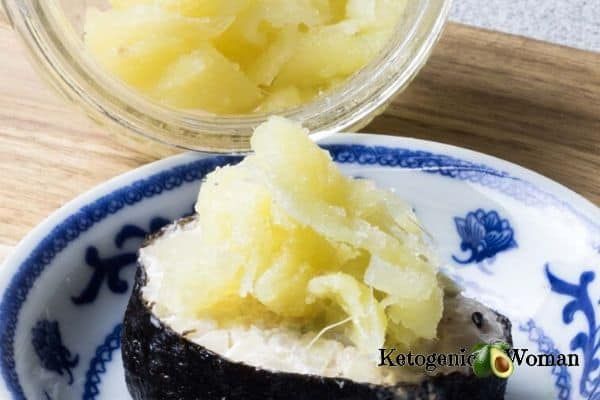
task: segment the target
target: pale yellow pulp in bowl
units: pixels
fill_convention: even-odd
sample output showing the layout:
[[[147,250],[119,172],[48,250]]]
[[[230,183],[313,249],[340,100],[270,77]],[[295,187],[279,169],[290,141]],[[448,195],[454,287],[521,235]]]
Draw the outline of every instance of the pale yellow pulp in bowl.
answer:
[[[270,113],[289,109],[307,102],[341,83],[372,60],[387,44],[406,6],[406,0],[110,0],[112,8],[105,10],[89,8],[85,23],[85,44],[101,65],[131,86],[161,103],[175,108],[200,110],[217,114]]]

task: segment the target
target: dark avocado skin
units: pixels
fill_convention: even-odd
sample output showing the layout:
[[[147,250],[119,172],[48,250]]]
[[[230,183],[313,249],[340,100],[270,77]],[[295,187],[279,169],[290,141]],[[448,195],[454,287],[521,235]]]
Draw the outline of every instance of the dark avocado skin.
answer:
[[[330,400],[359,400],[366,399],[389,400],[459,400],[478,399],[495,400],[504,398],[506,381],[492,376],[484,379],[477,378],[472,374],[455,373],[428,378],[419,385],[401,384],[393,387],[359,383],[348,380],[290,373],[274,372],[230,361],[211,351],[186,339],[161,322],[152,314],[150,305],[142,298],[142,289],[146,283],[146,274],[143,266],[139,266],[136,276],[134,288],[126,311],[122,336],[122,353],[126,382],[130,393],[135,400]],[[510,321],[498,314],[498,320],[505,328],[510,342]]]

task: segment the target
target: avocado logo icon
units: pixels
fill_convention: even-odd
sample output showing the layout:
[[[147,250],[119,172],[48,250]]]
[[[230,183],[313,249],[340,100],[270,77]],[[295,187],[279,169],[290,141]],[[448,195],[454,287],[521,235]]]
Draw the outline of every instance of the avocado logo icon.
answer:
[[[511,346],[503,342],[497,342],[492,344],[485,343],[481,343],[473,347],[472,354],[475,356],[472,368],[476,376],[481,378],[490,376],[492,374],[500,378],[507,379],[514,371],[514,365],[507,353]]]

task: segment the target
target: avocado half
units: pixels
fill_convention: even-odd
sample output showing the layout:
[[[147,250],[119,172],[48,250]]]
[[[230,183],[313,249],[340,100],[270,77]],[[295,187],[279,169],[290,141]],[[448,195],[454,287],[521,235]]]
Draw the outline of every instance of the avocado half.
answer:
[[[357,382],[347,379],[274,371],[232,361],[202,346],[187,339],[158,318],[152,311],[152,305],[143,296],[143,289],[147,283],[146,267],[140,264],[136,274],[134,287],[125,315],[122,336],[122,354],[126,381],[129,392],[135,400],[280,400],[318,400],[322,399],[353,400],[367,399],[388,400],[422,400],[503,399],[507,381],[492,375],[485,378],[477,378],[470,369],[440,371],[437,375],[424,376],[420,383],[397,383],[394,387]],[[512,345],[511,324],[507,318],[472,300],[458,295],[451,299],[446,299],[445,312],[439,327],[441,350],[455,348],[452,343],[460,343],[465,331],[480,333],[481,339],[486,340],[491,332],[500,337],[494,338]],[[150,245],[174,225],[148,237],[144,246]],[[189,218],[174,223],[180,225],[188,223]]]
[[[505,353],[503,349],[493,346],[490,350],[490,367],[492,371],[496,376],[506,379],[511,376],[514,371],[514,366],[512,361],[509,356]]]

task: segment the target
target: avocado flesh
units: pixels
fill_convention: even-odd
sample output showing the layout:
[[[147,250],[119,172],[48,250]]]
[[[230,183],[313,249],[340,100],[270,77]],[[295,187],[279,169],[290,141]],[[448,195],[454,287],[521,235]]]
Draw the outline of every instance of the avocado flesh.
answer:
[[[448,400],[470,398],[503,399],[507,381],[493,376],[483,379],[476,378],[469,368],[439,369],[435,374],[427,376],[423,375],[418,383],[399,382],[394,385],[383,385],[357,382],[349,379],[276,371],[263,366],[254,366],[227,358],[185,337],[184,333],[176,331],[153,312],[154,305],[143,296],[143,289],[149,284],[145,266],[142,262],[138,270],[134,288],[125,317],[122,344],[122,351],[127,385],[134,399],[224,399],[284,399],[288,400],[315,399],[387,399],[391,400],[418,399]],[[511,344],[510,323],[506,318],[475,301],[454,294],[446,299],[445,313],[439,328],[440,339],[434,345],[437,352],[455,352],[458,347],[463,345],[469,347],[476,342],[498,339]],[[170,226],[147,240],[147,246],[174,227]],[[477,326],[471,321],[474,312],[480,313],[484,323]],[[177,222],[175,226],[187,223],[190,219]]]
[[[506,379],[513,374],[514,370],[514,366],[511,360],[508,356],[503,350],[493,347],[490,350],[490,366],[493,372],[497,377]]]

